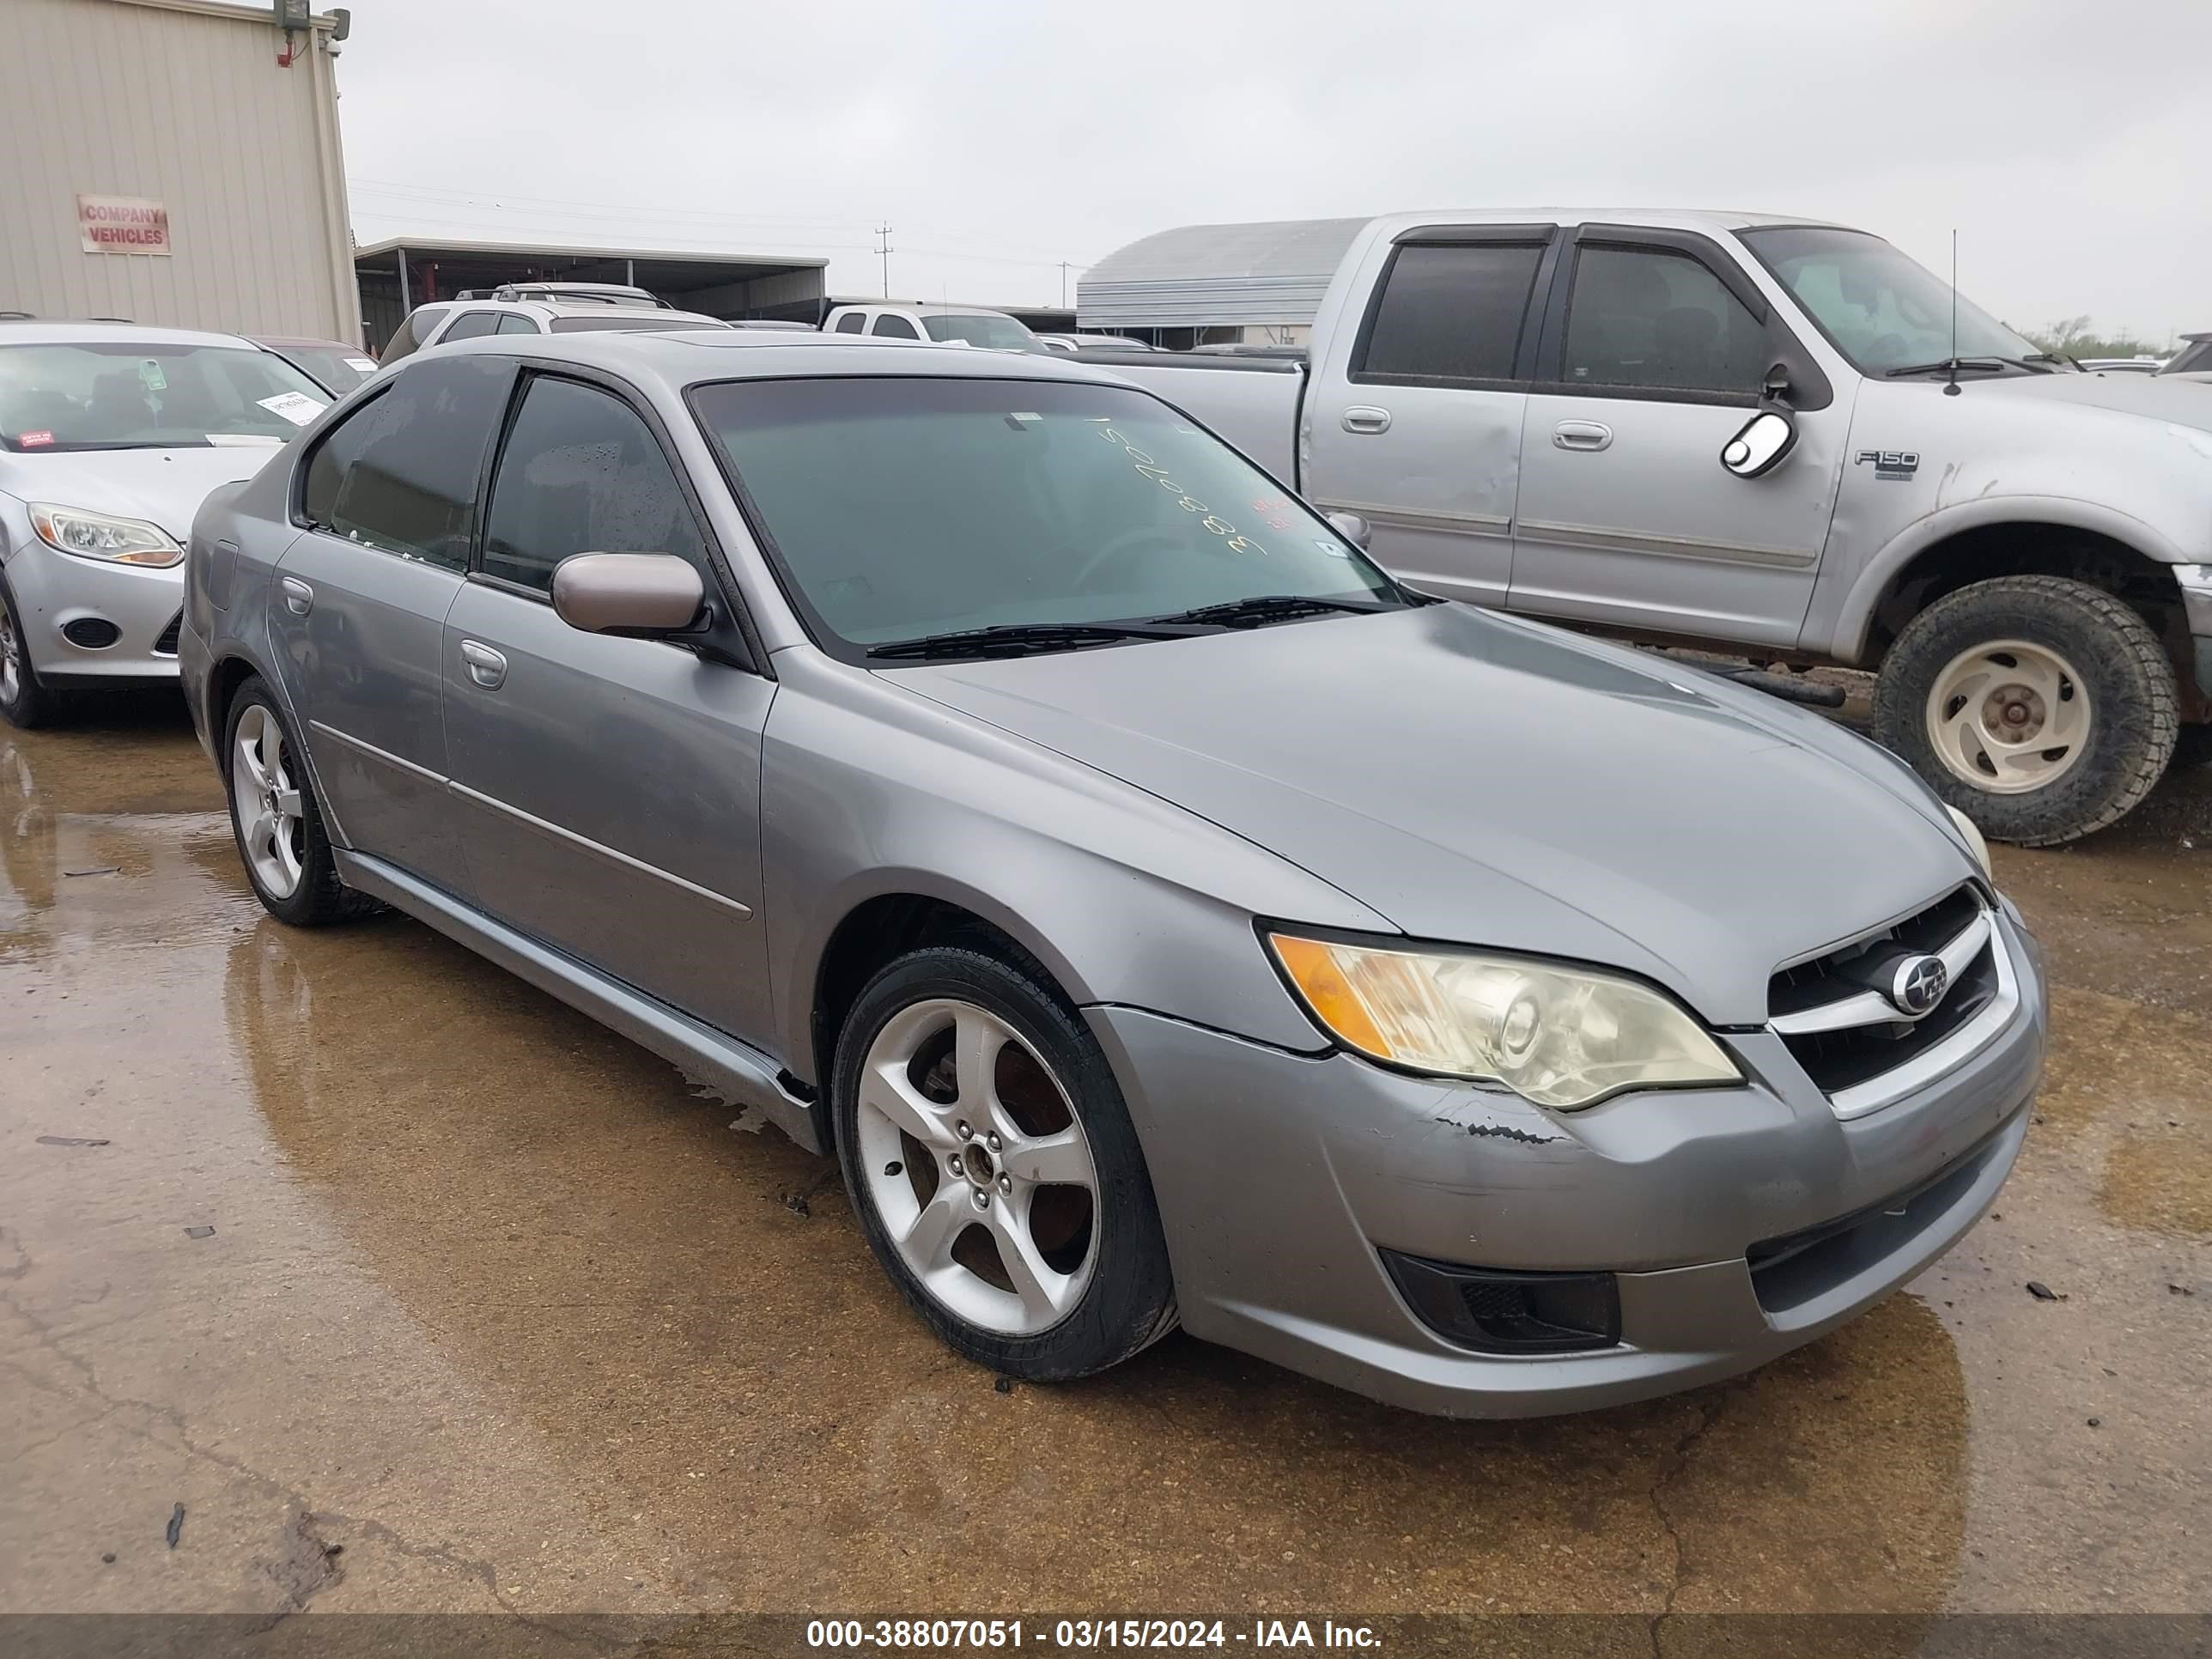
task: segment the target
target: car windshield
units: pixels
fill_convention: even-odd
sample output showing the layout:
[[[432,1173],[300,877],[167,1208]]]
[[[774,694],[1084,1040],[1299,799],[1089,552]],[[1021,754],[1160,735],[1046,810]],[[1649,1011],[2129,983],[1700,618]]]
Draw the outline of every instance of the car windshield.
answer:
[[[820,635],[860,650],[965,629],[1108,623],[1278,597],[1337,602],[1350,609],[1418,604],[1287,490],[1162,402],[1129,388],[1007,379],[848,378],[716,383],[695,389],[692,403],[743,490],[786,580]]]
[[[362,384],[376,368],[376,362],[359,351],[337,344],[287,344],[271,349],[321,383],[332,393],[342,396]]]
[[[2201,337],[2191,343],[2166,362],[2159,372],[2164,374],[2199,373],[2212,369],[2212,337]]]
[[[1957,357],[2036,360],[2040,349],[1962,298],[1957,300],[1954,348],[1952,287],[1884,240],[1864,233],[1823,227],[1782,227],[1741,232],[1741,239],[1785,286],[1833,343],[1863,373],[1871,375]]]
[[[1042,349],[1042,343],[1028,328],[1009,317],[988,313],[941,313],[927,315],[921,319],[929,338],[941,343],[959,342],[986,349],[1036,351]]]
[[[288,440],[329,404],[331,396],[313,380],[281,357],[252,348],[103,340],[22,344],[0,348],[0,445],[17,453],[218,446],[227,441],[253,442]]]

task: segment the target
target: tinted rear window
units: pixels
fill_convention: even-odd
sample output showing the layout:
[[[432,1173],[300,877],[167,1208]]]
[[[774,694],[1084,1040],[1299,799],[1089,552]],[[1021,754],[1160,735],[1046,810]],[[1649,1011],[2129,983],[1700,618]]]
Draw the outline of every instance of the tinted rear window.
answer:
[[[1528,302],[1542,249],[1534,246],[1401,246],[1391,263],[1356,374],[1422,380],[1494,380],[1512,379]]]

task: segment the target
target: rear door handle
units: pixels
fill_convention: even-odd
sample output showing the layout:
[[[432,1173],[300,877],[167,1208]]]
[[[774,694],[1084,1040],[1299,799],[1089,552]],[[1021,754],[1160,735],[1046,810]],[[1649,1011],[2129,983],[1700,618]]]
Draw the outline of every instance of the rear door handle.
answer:
[[[1356,405],[1346,408],[1341,417],[1341,425],[1346,432],[1361,434],[1376,434],[1388,430],[1391,422],[1390,411],[1376,406]]]
[[[315,592],[309,584],[296,578],[288,576],[281,579],[280,585],[287,606],[295,615],[306,616],[312,611]]]
[[[1555,428],[1553,440],[1555,446],[1563,449],[1583,451],[1601,451],[1608,447],[1613,441],[1612,428],[1601,423],[1589,421],[1571,420],[1559,422]]]
[[[503,683],[507,666],[507,659],[501,653],[477,641],[464,639],[460,645],[460,653],[471,678],[480,688],[497,690]]]

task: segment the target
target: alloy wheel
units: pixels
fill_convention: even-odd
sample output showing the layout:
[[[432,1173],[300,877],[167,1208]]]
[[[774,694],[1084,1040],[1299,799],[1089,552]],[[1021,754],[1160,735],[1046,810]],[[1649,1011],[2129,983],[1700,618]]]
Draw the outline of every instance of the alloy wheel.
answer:
[[[289,897],[300,886],[305,848],[305,831],[301,791],[289,775],[289,757],[281,725],[266,705],[252,702],[242,712],[235,730],[232,763],[232,787],[243,850],[255,878],[267,894],[278,900]]]
[[[2015,639],[1981,644],[1957,655],[1936,677],[1926,699],[1927,735],[1938,761],[1954,776],[1975,789],[1997,794],[2020,794],[2047,787],[2074,769],[2086,750],[2094,717],[2087,684],[2069,660],[2046,647]]]
[[[901,1009],[876,1035],[861,1068],[857,1098],[858,1151],[868,1192],[894,1249],[927,1293],[953,1316],[995,1335],[1031,1335],[1060,1323],[1080,1301],[1097,1260],[1099,1175],[1068,1092],[1035,1049],[1005,1020],[973,1003],[934,998]]]
[[[26,671],[22,653],[23,647],[15,630],[12,616],[4,600],[0,602],[0,702],[12,706],[19,700]]]

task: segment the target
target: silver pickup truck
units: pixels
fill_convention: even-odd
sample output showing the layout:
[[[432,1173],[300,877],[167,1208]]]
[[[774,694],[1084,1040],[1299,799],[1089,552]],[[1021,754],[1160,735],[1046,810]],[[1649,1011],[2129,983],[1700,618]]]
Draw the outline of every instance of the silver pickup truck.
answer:
[[[1307,362],[1132,353],[1114,364],[1224,434],[1316,505],[1365,520],[1376,556],[1405,579],[1447,596],[1650,639],[1719,647],[1760,660],[1875,668],[1877,736],[1993,836],[2033,845],[2065,842],[2113,822],[2148,793],[2177,750],[2212,738],[2212,386],[2166,377],[2091,374],[2041,352],[1878,237],[1834,225],[1729,213],[1401,212],[1370,222],[1354,239],[1316,317]]]

